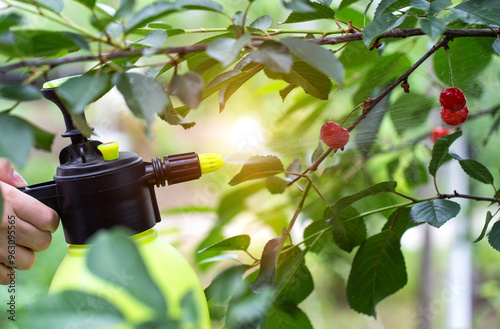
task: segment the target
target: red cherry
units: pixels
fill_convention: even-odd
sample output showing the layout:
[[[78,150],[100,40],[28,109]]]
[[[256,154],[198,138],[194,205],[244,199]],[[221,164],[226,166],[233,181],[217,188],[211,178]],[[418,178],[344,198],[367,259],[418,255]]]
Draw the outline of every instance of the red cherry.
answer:
[[[336,122],[330,121],[322,125],[320,132],[321,140],[329,147],[335,150],[343,148],[349,140],[350,135],[348,130],[340,126]]]
[[[458,88],[450,87],[452,88],[447,88],[442,91],[439,98],[441,106],[450,112],[454,113],[459,111],[463,109],[466,104],[466,99],[462,91]]]
[[[442,108],[441,113],[441,117],[443,122],[446,124],[453,126],[457,126],[461,124],[467,120],[469,111],[468,110],[467,106],[466,105],[463,109],[455,113],[453,113],[449,111],[444,108]]]
[[[431,138],[434,143],[440,138],[447,135],[451,134],[451,131],[448,129],[444,127],[437,127],[433,129],[431,133]]]

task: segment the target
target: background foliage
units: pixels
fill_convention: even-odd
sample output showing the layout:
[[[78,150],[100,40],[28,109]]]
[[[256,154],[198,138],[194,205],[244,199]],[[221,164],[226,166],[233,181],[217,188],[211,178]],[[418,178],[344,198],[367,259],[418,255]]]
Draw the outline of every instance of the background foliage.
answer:
[[[231,167],[213,185],[217,191],[217,202],[169,210],[170,214],[212,212],[216,219],[198,242],[196,260],[202,272],[223,260],[206,289],[214,324],[234,328],[313,328],[312,319],[302,308],[305,300],[341,285],[346,291],[325,299],[334,306],[346,304],[356,312],[376,317],[377,304],[410,283],[412,266],[401,250],[401,239],[407,231],[422,224],[446,230],[446,223],[465,211],[470,214],[480,210],[486,218],[482,231],[473,223],[478,242],[485,236],[492,247],[500,251],[500,227],[496,221],[498,168],[497,143],[499,121],[499,39],[500,5],[495,1],[402,0],[362,1],[234,1],[184,0],[157,2],[125,0],[114,2],[44,0],[22,1],[7,0],[0,16],[0,52],[2,56],[0,95],[2,99],[0,153],[19,167],[26,166],[31,149],[51,150],[55,136],[26,114],[31,103],[39,98],[42,82],[72,73],[84,74],[65,83],[56,92],[72,112],[75,124],[84,134],[92,131],[78,116],[89,104],[110,93],[120,93],[132,114],[141,120],[136,135],[177,136],[194,135],[198,143],[208,133],[213,148],[234,136],[224,135],[224,118],[258,117],[261,122],[251,138],[222,151]],[[432,145],[427,136],[433,127],[440,125],[438,98],[442,89],[453,85],[464,90],[471,115],[468,122]],[[23,316],[24,322],[52,318],[51,329],[63,324],[79,307],[63,302],[76,297],[62,294],[34,302]],[[351,140],[344,150],[335,152],[319,142],[319,126],[332,119],[351,131]],[[227,234],[244,213],[274,235],[264,242],[245,231]],[[472,178],[471,194],[457,186],[448,190],[444,179],[449,161],[457,161],[463,170],[459,175]],[[123,321],[122,315],[104,301],[95,326]],[[159,327],[168,323],[173,328],[182,320],[157,318],[147,325]],[[174,150],[181,138],[171,138],[169,146],[156,145],[157,151]],[[463,209],[455,199],[474,200],[471,210]],[[467,143],[466,154],[454,154],[453,145]],[[118,245],[126,243],[121,235],[113,233],[108,237]],[[147,297],[130,292],[145,303],[155,304]],[[48,284],[53,266],[44,277]],[[423,319],[417,314],[410,326]],[[187,307],[185,322],[193,312]],[[244,121],[239,130],[255,121]],[[154,291],[154,281],[147,286]],[[321,272],[324,280],[315,278]]]

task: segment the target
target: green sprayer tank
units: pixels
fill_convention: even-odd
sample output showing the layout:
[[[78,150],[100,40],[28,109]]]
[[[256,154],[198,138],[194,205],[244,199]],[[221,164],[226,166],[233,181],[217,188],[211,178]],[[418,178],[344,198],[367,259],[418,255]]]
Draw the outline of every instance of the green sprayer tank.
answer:
[[[129,230],[150,275],[165,297],[168,306],[165,310],[169,318],[179,318],[182,311],[181,300],[188,292],[192,295],[198,314],[197,324],[183,324],[182,329],[210,329],[210,322],[207,304],[202,287],[194,271],[180,253],[166,241],[159,237],[155,225],[161,220],[154,188],[198,179],[203,174],[215,171],[222,166],[221,156],[213,154],[199,155],[193,152],[166,156],[147,162],[134,153],[118,151],[118,142],[102,143],[85,137],[74,127],[72,119],[64,105],[57,96],[56,87],[65,81],[56,81],[44,85],[42,92],[43,96],[57,105],[62,110],[67,130],[61,136],[71,138],[71,144],[62,149],[59,156],[60,164],[52,181],[28,186],[22,190],[53,209],[59,214],[68,246],[66,255],[55,274],[50,289],[50,294],[66,290],[75,289],[95,294],[108,300],[124,314],[128,323],[109,328],[118,329],[132,328],[133,324],[145,322],[151,315],[152,310],[120,289],[100,279],[88,270],[85,261],[90,239],[100,230],[122,226]]]

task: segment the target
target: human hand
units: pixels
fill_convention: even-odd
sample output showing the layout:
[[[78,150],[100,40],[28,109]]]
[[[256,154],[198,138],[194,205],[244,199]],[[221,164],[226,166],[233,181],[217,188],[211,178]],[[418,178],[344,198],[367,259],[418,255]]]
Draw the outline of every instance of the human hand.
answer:
[[[14,268],[21,270],[26,270],[31,268],[35,262],[35,252],[46,250],[51,243],[52,235],[57,229],[59,222],[59,218],[56,212],[39,201],[17,189],[26,186],[26,182],[13,168],[10,162],[5,159],[0,159],[0,188],[3,200],[3,209],[1,218],[0,235],[0,284],[4,285],[9,284]]]

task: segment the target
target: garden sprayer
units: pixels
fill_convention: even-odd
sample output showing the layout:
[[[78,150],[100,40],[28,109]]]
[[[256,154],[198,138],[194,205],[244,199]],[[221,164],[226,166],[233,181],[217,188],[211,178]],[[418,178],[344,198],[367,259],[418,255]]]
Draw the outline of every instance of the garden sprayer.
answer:
[[[133,322],[146,320],[147,312],[141,312],[140,304],[92,275],[85,265],[85,256],[87,252],[89,239],[99,230],[122,226],[129,229],[148,270],[167,300],[169,317],[178,317],[181,311],[181,299],[188,292],[192,292],[198,313],[198,323],[192,327],[199,329],[210,328],[210,324],[205,296],[196,275],[185,259],[168,243],[158,237],[158,233],[154,226],[161,220],[154,189],[153,188],[197,179],[203,174],[213,172],[222,166],[221,156],[213,154],[198,155],[193,152],[166,156],[146,162],[136,154],[131,152],[119,152],[117,142],[104,143],[86,138],[73,124],[71,116],[57,95],[56,88],[66,80],[60,79],[44,84],[42,95],[56,104],[62,111],[67,130],[62,136],[71,138],[71,144],[62,149],[59,155],[59,163],[54,180],[25,187],[22,191],[34,197],[53,209],[59,214],[68,246],[68,252],[55,274],[49,292],[56,292],[68,289],[75,289],[103,295],[114,304]],[[133,283],[138,278],[126,278],[126,274],[118,273]]]

